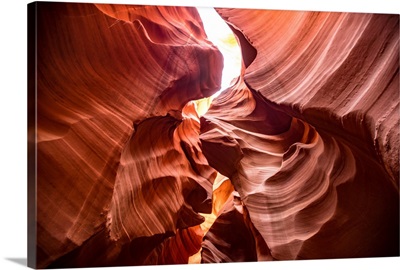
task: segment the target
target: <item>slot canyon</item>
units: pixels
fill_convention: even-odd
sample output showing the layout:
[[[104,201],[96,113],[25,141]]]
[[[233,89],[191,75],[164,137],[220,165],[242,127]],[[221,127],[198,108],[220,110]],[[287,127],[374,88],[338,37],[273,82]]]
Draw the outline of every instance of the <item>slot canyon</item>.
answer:
[[[221,8],[214,9],[233,31],[241,52],[240,74],[220,94],[224,56],[208,38],[198,11],[193,7],[151,6],[77,3],[36,3],[31,5],[36,22],[36,108],[29,106],[29,113],[36,116],[36,125],[28,127],[30,147],[35,144],[37,158],[35,230],[36,240],[35,265],[39,268],[116,266],[377,257],[399,256],[399,15],[383,14],[291,11]]]

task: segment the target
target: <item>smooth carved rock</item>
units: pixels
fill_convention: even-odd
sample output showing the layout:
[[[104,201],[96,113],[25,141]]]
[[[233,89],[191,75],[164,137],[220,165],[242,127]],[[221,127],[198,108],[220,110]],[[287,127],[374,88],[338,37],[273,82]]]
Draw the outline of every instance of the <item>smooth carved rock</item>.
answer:
[[[257,51],[254,61],[246,64],[247,68],[244,72],[244,85],[239,83],[214,100],[209,110],[201,120],[201,139],[204,153],[212,166],[230,178],[240,195],[252,222],[270,250],[273,259],[299,259],[386,256],[395,256],[399,254],[399,221],[398,164],[392,162],[398,158],[398,145],[393,143],[398,139],[398,98],[389,98],[398,96],[398,17],[363,14],[258,11],[250,10],[218,9],[219,13],[249,42]],[[280,125],[273,122],[273,118],[257,122],[258,111],[280,118]],[[385,139],[387,152],[382,153],[380,131],[391,133]],[[224,260],[227,254],[214,251],[214,261]],[[218,236],[215,232],[208,240],[214,239],[218,244]],[[206,255],[206,260],[210,262],[210,256]],[[220,160],[225,154],[228,159]]]
[[[271,259],[324,258],[356,257],[394,255],[398,252],[397,240],[398,230],[398,195],[383,167],[368,153],[340,137],[336,137],[324,132],[318,133],[316,129],[298,119],[293,118],[287,131],[274,135],[246,130],[243,125],[239,127],[233,123],[242,123],[242,119],[249,119],[248,125],[252,125],[253,111],[240,110],[240,106],[245,106],[251,100],[265,111],[277,114],[273,106],[263,101],[247,88],[227,90],[214,100],[207,114],[203,117],[201,138],[204,152],[211,165],[221,172],[226,172],[238,192],[249,214],[250,219],[270,250]],[[213,251],[215,262],[226,260],[227,253]],[[243,113],[233,116],[233,110],[220,111],[219,107],[235,108]],[[219,162],[223,153],[230,153],[229,162],[225,163]],[[220,241],[216,232],[207,241]],[[352,199],[351,192],[362,195]],[[270,130],[259,125],[258,130]],[[211,260],[209,255],[205,255],[206,262]],[[317,249],[323,245],[326,249]],[[266,123],[267,128],[271,123]]]
[[[189,103],[182,111],[182,119],[177,119],[171,116],[155,117],[144,120],[135,127],[135,131],[123,150],[116,176],[113,195],[107,218],[107,223],[103,225],[101,230],[76,249],[52,263],[50,267],[81,267],[120,266],[151,264],[177,264],[188,263],[189,257],[200,250],[204,231],[198,226],[206,219],[197,213],[212,213],[211,195],[212,191],[212,183],[217,175],[216,171],[208,165],[207,161],[200,151],[198,135],[200,129],[199,120],[193,103]]]
[[[241,202],[240,197],[236,191],[234,191],[219,212],[218,216],[205,236],[202,244],[201,257],[201,263],[208,263],[261,261],[272,260],[269,249],[264,240],[254,226],[249,217],[246,207]],[[227,183],[228,181],[223,182]]]
[[[199,139],[200,124],[194,109],[194,104],[189,104],[183,111],[183,120],[178,120],[170,116],[151,118],[145,120],[138,125],[131,138],[122,152],[115,182],[114,192],[108,216],[108,223],[111,239],[123,241],[130,241],[134,238],[162,234],[198,225],[205,220],[197,212],[210,213],[212,209],[211,199],[212,185],[217,172],[209,166],[201,151]]]
[[[200,249],[203,238],[203,232],[199,226],[195,226],[182,230],[178,230],[175,236],[167,239],[156,249],[148,256],[144,262],[144,264],[150,265],[171,264],[184,264],[188,263],[189,257],[196,253]]]
[[[106,220],[111,202],[115,203],[118,190],[113,184],[121,185],[119,178],[120,156],[134,130],[133,125],[150,117],[165,116],[169,111],[177,116],[188,101],[208,96],[218,90],[221,79],[222,54],[206,39],[199,15],[194,8],[144,6],[140,7],[61,3],[37,3],[37,56],[38,168],[37,192],[38,252],[38,267],[44,267],[61,256],[79,247],[92,236],[100,232]],[[174,217],[168,216],[164,221],[147,220],[155,225],[156,229],[149,228],[128,237],[176,230],[176,220],[169,224],[178,213],[174,213]],[[190,199],[191,188],[199,189],[195,183],[198,176],[193,176],[184,193]],[[173,174],[158,179],[161,184],[166,179],[180,186],[180,178]],[[123,234],[121,226],[113,225],[111,234],[114,239]],[[191,152],[190,139],[185,139],[181,148]],[[176,211],[184,204],[181,199],[172,210]],[[181,154],[172,152],[172,156],[177,157]],[[151,146],[152,142],[148,141],[147,151]],[[165,131],[159,129],[160,135]]]
[[[268,100],[280,105],[281,109],[291,115],[305,120],[312,125],[333,132],[351,135],[369,144],[397,187],[399,182],[399,116],[399,78],[398,72],[399,54],[399,15],[316,12],[221,9],[217,9],[218,13],[246,37],[248,42],[256,51],[256,56],[246,69],[244,77],[248,86],[260,93]]]
[[[254,238],[251,232],[243,220],[243,215],[234,208],[232,201],[231,204],[227,204],[225,209],[215,221],[206,235],[203,242],[201,254],[202,258],[202,263],[212,263],[235,262],[242,262],[257,261],[256,247]]]
[[[331,258],[399,255],[399,120],[398,73],[399,51],[399,16],[386,15],[224,9],[216,9],[234,31],[242,48],[243,70],[235,84],[215,99],[202,99],[217,91],[221,82],[222,54],[207,40],[198,12],[193,8],[90,4],[37,3],[37,10],[37,245],[38,267],[77,267],[212,262]]]

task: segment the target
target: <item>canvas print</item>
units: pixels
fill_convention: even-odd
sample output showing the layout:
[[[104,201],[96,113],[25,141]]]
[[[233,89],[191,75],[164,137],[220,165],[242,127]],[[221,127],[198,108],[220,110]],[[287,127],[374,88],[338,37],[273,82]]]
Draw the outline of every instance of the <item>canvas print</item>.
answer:
[[[383,14],[276,10],[83,3],[36,2],[28,5],[28,152],[29,158],[28,193],[28,265],[35,268],[96,267],[329,259],[399,256],[399,14]]]

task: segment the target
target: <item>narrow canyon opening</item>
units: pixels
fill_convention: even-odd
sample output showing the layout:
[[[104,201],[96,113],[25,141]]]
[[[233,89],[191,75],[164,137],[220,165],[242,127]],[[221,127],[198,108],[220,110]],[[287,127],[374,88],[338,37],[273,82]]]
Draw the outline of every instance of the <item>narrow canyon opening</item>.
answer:
[[[213,95],[215,97],[219,95],[223,91],[232,85],[232,81],[240,75],[242,64],[241,50],[234,34],[227,24],[213,8],[199,7],[197,9],[202,20],[205,32],[208,38],[221,52],[224,58],[224,64],[222,73],[221,88],[218,92]]]
[[[225,21],[219,15],[214,8],[208,7],[197,7],[197,10],[201,18],[207,38],[219,49],[223,56],[223,66],[221,82],[221,88],[210,97],[208,97],[194,101],[196,104],[196,110],[199,116],[200,117],[206,113],[213,99],[217,97],[225,90],[233,84],[240,75],[242,68],[242,59],[241,50],[234,34]]]
[[[220,16],[214,8],[210,7],[196,7],[201,18],[205,32],[209,41],[215,45],[223,55],[223,65],[221,83],[220,89],[215,93],[212,96],[189,102],[193,102],[196,104],[195,108],[199,118],[206,114],[213,100],[219,96],[224,91],[236,83],[241,75],[242,67],[242,59],[241,50],[235,35],[227,24]],[[219,213],[230,200],[234,188],[230,180],[225,176],[218,172],[214,180],[212,188],[212,209],[211,213],[199,213],[205,220],[199,225],[204,237],[216,219]],[[193,264],[201,263],[201,255],[202,249],[200,248],[195,254],[189,257],[188,263]]]

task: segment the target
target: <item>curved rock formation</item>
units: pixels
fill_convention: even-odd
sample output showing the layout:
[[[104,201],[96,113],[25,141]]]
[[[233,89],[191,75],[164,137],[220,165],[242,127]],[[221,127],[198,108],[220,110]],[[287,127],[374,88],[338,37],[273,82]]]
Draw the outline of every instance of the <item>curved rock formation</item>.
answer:
[[[184,199],[199,205],[196,200],[204,198],[192,190],[199,190],[205,187],[204,181],[196,183],[200,176],[180,175],[178,171],[171,174],[154,172],[154,186],[170,181],[172,190],[178,185],[183,189],[173,190],[173,194],[164,194],[162,200],[169,199],[179,193],[181,198],[170,210],[173,214],[160,223],[147,219],[145,223],[154,223],[156,229],[147,229],[143,232],[134,231],[127,220],[128,236],[124,233],[118,219],[126,215],[120,208],[131,206],[127,201],[133,194],[118,188],[125,188],[123,166],[131,166],[133,175],[135,165],[125,165],[129,162],[129,141],[134,131],[134,125],[152,127],[145,119],[153,117],[164,123],[166,130],[154,129],[153,134],[159,136],[177,126],[178,120],[165,115],[169,112],[182,119],[180,111],[188,101],[210,95],[219,89],[222,66],[222,54],[206,39],[199,16],[194,8],[104,5],[59,3],[37,3],[37,42],[37,81],[37,140],[38,156],[37,203],[38,207],[37,224],[38,267],[44,267],[61,256],[80,246],[95,234],[101,231],[107,216],[113,218],[110,235],[113,239],[121,237],[129,238],[173,231],[178,227],[177,223],[198,223],[190,219],[190,212],[185,211]],[[198,146],[190,144],[199,136],[192,138],[181,128],[164,144],[169,145],[171,155],[152,162],[151,157],[164,154],[169,150],[148,152],[152,166],[163,166],[167,159],[176,158],[178,163],[170,164],[169,170],[185,159],[182,169],[195,163],[201,156],[184,159],[186,155],[196,155]],[[138,179],[137,185],[153,185],[148,178]],[[139,141],[144,152],[150,151],[152,142],[148,140],[148,146]],[[180,208],[187,219],[179,220],[177,212]],[[138,166],[148,165],[144,159],[137,161]],[[195,132],[191,125],[184,123],[189,132]],[[200,164],[196,172],[201,174],[203,169]],[[165,210],[154,208],[157,215]],[[147,135],[149,130],[135,131]],[[142,215],[148,211],[144,208],[138,215]],[[175,138],[180,136],[184,136],[181,142]],[[183,186],[180,182],[183,178],[187,179]],[[211,184],[205,188],[211,193]],[[210,183],[210,173],[205,173]],[[180,147],[180,154],[173,147]],[[157,145],[163,148],[163,141]]]
[[[398,65],[399,53],[398,16],[359,14],[217,9],[241,37],[247,39],[241,50],[253,45],[257,52],[253,60],[244,52],[246,67],[243,84],[238,84],[213,101],[209,110],[202,120],[201,138],[204,152],[211,165],[230,178],[241,197],[253,224],[267,244],[273,259],[302,259],[381,256],[394,256],[399,254],[399,241],[398,144],[399,132]],[[216,262],[226,260],[225,253],[212,259]],[[214,233],[210,239],[218,242],[219,236]],[[228,159],[220,160],[228,152]]]
[[[371,145],[389,174],[394,184],[398,187],[399,146],[398,139],[399,122],[398,118],[399,98],[398,62],[399,56],[399,15],[367,14],[322,12],[276,11],[259,10],[217,9],[220,15],[242,33],[257,52],[254,60],[246,69],[244,78],[249,87],[261,93],[266,99],[280,105],[281,109],[289,114],[305,120],[312,125],[334,132],[339,130]]]
[[[214,100],[209,110],[202,120],[202,132],[201,137],[204,153],[212,166],[229,177],[240,196],[252,222],[270,250],[271,259],[281,260],[294,259],[357,257],[396,255],[398,251],[398,204],[398,192],[392,186],[388,176],[380,164],[356,145],[340,137],[333,136],[323,131],[319,132],[313,127],[299,119],[293,118],[286,131],[278,131],[281,127],[277,125],[278,132],[271,130],[272,122],[280,117],[287,117],[242,84],[241,88],[229,89]],[[225,256],[232,253],[224,251],[219,255],[213,248],[214,257],[212,261],[209,254],[205,254],[205,260],[209,262],[229,261]],[[206,236],[207,241],[218,243],[226,234],[224,229],[219,236],[211,227],[210,232],[212,236]],[[255,128],[259,110],[275,116],[272,121],[259,121]],[[229,153],[229,159],[220,160],[224,153]],[[345,227],[345,235],[336,237]],[[353,201],[351,193],[358,194]],[[204,242],[205,247],[209,248],[210,243]],[[226,226],[227,221],[220,221]],[[230,109],[222,111],[221,107]]]
[[[37,267],[76,267],[276,260],[386,256],[399,256],[399,15],[389,15],[224,9],[216,9],[233,30],[242,49],[243,61],[242,74],[231,87],[215,98],[205,99],[220,89],[223,56],[207,38],[196,8],[92,4],[37,3]]]
[[[122,152],[116,177],[113,196],[108,216],[108,222],[111,239],[127,242],[135,238],[170,232],[201,224],[204,218],[196,214],[211,212],[211,201],[212,183],[216,175],[215,170],[211,168],[201,151],[198,138],[200,126],[193,102],[184,108],[181,121],[169,116],[150,118],[138,124],[134,133]]]

